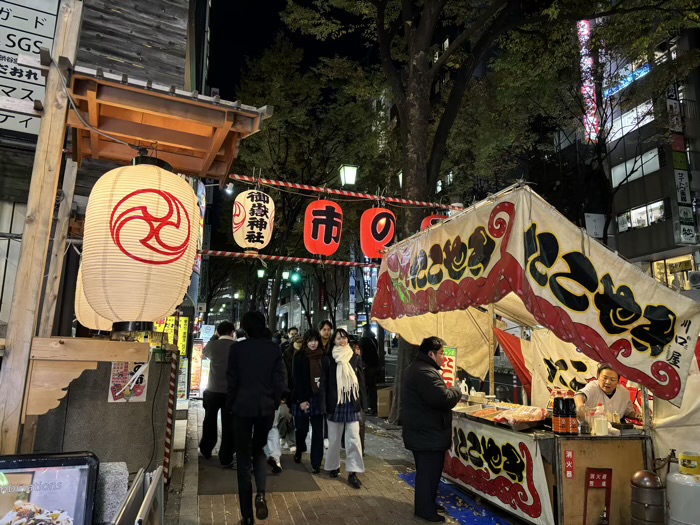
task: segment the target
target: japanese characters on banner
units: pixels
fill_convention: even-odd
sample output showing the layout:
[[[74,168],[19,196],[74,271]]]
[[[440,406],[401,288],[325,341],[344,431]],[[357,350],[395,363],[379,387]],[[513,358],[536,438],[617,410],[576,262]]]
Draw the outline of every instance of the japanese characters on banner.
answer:
[[[235,199],[232,222],[234,241],[243,249],[257,251],[267,246],[272,236],[275,213],[275,205],[273,199],[267,194],[258,190],[249,190],[240,193]]]
[[[128,388],[124,388],[145,363],[137,362],[113,362],[110,377],[110,386],[108,396],[108,402],[124,403],[129,402],[145,402],[147,391],[147,372],[142,375]]]
[[[446,455],[444,475],[459,485],[464,485],[490,502],[505,509],[530,523],[545,525],[554,525],[554,518],[541,453],[537,448],[536,440],[533,436],[478,423],[453,414],[453,440],[451,448]]]
[[[45,94],[45,79],[38,70],[16,65],[19,54],[38,56],[41,47],[52,50],[59,4],[59,0],[22,0],[21,2],[0,0],[0,95],[33,103],[36,99],[43,102]],[[41,118],[0,111],[0,129],[38,135]]]
[[[676,83],[667,88],[667,105],[669,120],[669,129],[673,132],[671,144],[674,170],[677,193],[677,202],[679,225],[677,243],[682,244],[695,244],[697,232],[693,210],[692,197],[690,188],[689,169],[686,151],[685,138],[683,134],[683,126],[680,103]]]
[[[457,369],[457,352],[455,348],[451,348],[443,347],[443,354],[444,360],[441,372],[442,377],[447,387],[450,388],[455,384]]]
[[[201,339],[196,339],[193,344],[191,362],[190,393],[191,397],[199,397],[202,393],[201,387],[203,352],[204,344]]]
[[[610,362],[621,375],[646,386],[658,397],[680,405],[700,329],[700,304],[669,289],[589,237],[527,187],[514,187],[437,227],[418,234],[388,249],[382,262],[372,315],[385,329],[399,333],[408,328],[416,334],[432,335],[433,325],[429,314],[444,313],[446,332],[456,326],[449,314],[471,307],[497,303],[513,291],[539,324],[551,330],[559,339],[571,343],[596,362]]]
[[[178,348],[180,357],[185,357],[187,354],[187,346],[189,327],[189,318],[185,316],[181,316],[179,321],[178,338]]]
[[[188,358],[180,358],[179,368],[177,390],[177,400],[187,400],[187,390],[188,368]]]
[[[342,236],[343,216],[342,208],[336,203],[328,200],[318,200],[311,203],[307,208],[305,213],[304,234],[304,242],[306,250],[313,254],[324,256],[332,256],[339,248]]]
[[[384,208],[372,208],[367,210],[362,214],[360,224],[360,238],[361,248],[366,258],[375,259],[382,258],[384,249],[393,241],[396,231],[396,215],[391,211]]]

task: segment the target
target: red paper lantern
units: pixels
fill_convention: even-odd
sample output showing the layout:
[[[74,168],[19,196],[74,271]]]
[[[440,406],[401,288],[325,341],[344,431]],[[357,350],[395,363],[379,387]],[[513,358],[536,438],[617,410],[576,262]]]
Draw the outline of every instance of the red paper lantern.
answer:
[[[343,220],[343,213],[341,208],[337,203],[326,200],[317,200],[308,206],[305,213],[304,238],[304,243],[307,250],[313,254],[325,256],[331,256],[338,250],[341,240]]]
[[[425,230],[442,221],[449,217],[445,215],[432,215],[425,217],[422,221],[420,229],[421,231]]]
[[[383,258],[383,253],[380,253],[393,241],[396,230],[396,215],[391,211],[384,208],[372,208],[364,212],[361,218],[360,229],[360,236],[361,248],[365,256],[371,259]]]

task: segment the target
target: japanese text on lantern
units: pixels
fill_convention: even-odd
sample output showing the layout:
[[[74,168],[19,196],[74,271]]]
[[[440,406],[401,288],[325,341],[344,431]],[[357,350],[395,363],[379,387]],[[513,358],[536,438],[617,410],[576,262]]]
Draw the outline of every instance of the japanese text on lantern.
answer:
[[[257,190],[250,190],[241,193],[237,196],[234,204],[233,223],[233,234],[235,242],[244,249],[257,250],[263,249],[270,241],[274,224],[275,205],[271,197],[265,193]]]

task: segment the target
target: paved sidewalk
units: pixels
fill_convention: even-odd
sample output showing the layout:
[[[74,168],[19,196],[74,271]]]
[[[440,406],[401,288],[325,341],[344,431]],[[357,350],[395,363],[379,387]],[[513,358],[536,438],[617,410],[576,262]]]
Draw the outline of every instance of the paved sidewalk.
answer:
[[[321,491],[273,493],[268,494],[269,519],[255,523],[271,525],[381,525],[388,524],[397,525],[427,523],[413,516],[413,488],[398,478],[399,474],[413,470],[413,457],[403,446],[399,432],[395,428],[367,423],[365,464],[367,472],[360,476],[364,486],[358,491],[347,484],[347,476],[343,468],[339,479],[332,479],[324,472],[313,477]],[[165,525],[237,525],[240,520],[238,496],[234,494],[221,496],[198,496],[198,454],[197,445],[204,413],[200,402],[191,401],[190,404],[185,465],[184,470],[175,470],[167,500]],[[448,518],[447,523],[457,524],[455,520]],[[308,469],[308,455],[304,457]]]

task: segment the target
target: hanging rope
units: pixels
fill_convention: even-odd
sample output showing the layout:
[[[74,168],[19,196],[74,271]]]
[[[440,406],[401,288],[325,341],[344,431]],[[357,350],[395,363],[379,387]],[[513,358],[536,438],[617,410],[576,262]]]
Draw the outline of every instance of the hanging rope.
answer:
[[[347,261],[323,260],[301,257],[293,257],[268,255],[251,252],[232,252],[209,250],[202,250],[200,255],[214,257],[226,257],[248,259],[257,259],[261,261],[284,262],[299,264],[328,265],[332,266],[351,267],[379,268],[378,264]]]
[[[242,175],[230,174],[229,179],[240,182],[252,184],[261,184],[267,186],[274,186],[314,192],[323,194],[334,195],[370,200],[377,200],[379,196],[370,194],[330,188],[326,187],[321,187],[289,182],[274,180]],[[398,204],[419,207],[436,208],[452,210],[462,210],[462,207],[424,201],[417,201],[387,196],[382,199],[391,204]]]

